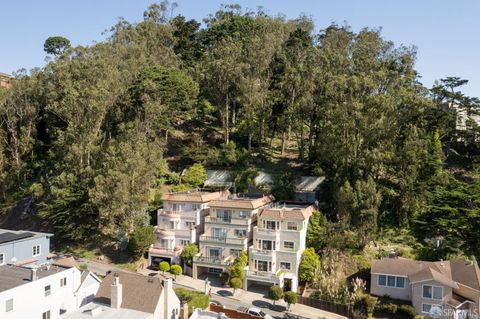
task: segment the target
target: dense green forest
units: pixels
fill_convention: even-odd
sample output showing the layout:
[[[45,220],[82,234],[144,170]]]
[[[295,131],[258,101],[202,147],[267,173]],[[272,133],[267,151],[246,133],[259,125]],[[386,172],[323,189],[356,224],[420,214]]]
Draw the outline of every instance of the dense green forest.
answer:
[[[3,212],[25,198],[33,198],[36,212],[55,230],[57,238],[79,242],[102,239],[117,240],[138,226],[148,224],[150,211],[159,204],[150,197],[151,190],[178,178],[178,172],[196,162],[208,167],[247,171],[259,167],[269,168],[278,174],[277,193],[288,195],[289,180],[300,172],[326,176],[320,207],[322,215],[313,219],[319,229],[308,243],[318,249],[342,244],[341,249],[360,249],[372,241],[406,232],[427,258],[444,258],[455,255],[480,256],[480,198],[478,125],[468,120],[466,130],[456,130],[454,105],[463,106],[470,115],[479,111],[480,100],[462,95],[460,88],[467,81],[454,77],[442,79],[431,89],[423,86],[415,69],[415,47],[398,46],[382,37],[380,30],[366,28],[356,33],[347,25],[315,26],[308,17],[289,19],[264,12],[245,10],[235,5],[225,6],[201,22],[174,15],[168,2],[151,5],[145,12],[143,21],[133,24],[122,19],[112,27],[104,41],[88,46],[70,47],[69,40],[52,38],[44,47],[50,58],[45,67],[16,73],[11,90],[0,92],[0,194]],[[431,242],[442,244],[428,251]]]

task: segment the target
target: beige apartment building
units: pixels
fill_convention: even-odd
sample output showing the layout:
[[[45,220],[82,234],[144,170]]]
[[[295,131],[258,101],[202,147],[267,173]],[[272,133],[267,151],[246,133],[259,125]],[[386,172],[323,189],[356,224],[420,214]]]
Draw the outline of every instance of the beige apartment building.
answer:
[[[238,256],[241,251],[246,251],[252,239],[252,232],[257,220],[257,213],[262,209],[270,207],[274,200],[273,196],[230,195],[227,199],[212,200],[209,205],[210,209],[209,216],[205,217],[205,229],[204,234],[199,237],[199,254],[194,257],[193,277],[196,278],[203,273],[219,273],[227,270],[228,265]]]
[[[245,271],[244,287],[248,289],[249,285],[255,284],[270,286],[274,284],[278,285],[288,291],[297,291],[298,285],[298,271],[302,255],[306,247],[306,237],[309,219],[312,214],[316,209],[315,205],[298,203],[286,203],[279,203],[274,207],[261,210],[258,214],[257,223],[253,231],[253,244],[249,248],[249,264]]]
[[[164,194],[162,198],[163,202],[163,208],[158,210],[157,215],[157,221],[158,225],[154,227],[155,242],[149,249],[149,266],[156,266],[162,261],[166,261],[172,264],[176,264],[180,263],[180,255],[185,245],[198,242],[198,238],[204,229],[204,220],[209,210],[209,203],[214,200],[218,200],[227,197],[229,193],[221,191],[211,192],[192,190],[191,191],[170,193]]]

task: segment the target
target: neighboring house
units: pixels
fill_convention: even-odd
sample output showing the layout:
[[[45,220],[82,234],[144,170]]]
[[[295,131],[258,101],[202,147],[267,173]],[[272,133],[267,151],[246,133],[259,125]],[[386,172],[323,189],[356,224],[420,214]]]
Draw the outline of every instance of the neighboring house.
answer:
[[[7,89],[11,88],[11,76],[7,74],[1,73],[0,74],[0,88],[7,88]]]
[[[322,176],[301,176],[300,181],[295,188],[294,197],[294,201],[306,202],[307,203],[312,203],[316,202],[319,198],[320,191],[320,187],[322,183],[326,178]]]
[[[105,277],[101,285],[93,302],[81,308],[76,312],[64,318],[66,319],[81,319],[85,318],[108,319],[179,319],[180,302],[173,289],[173,284],[172,279],[167,279],[162,282],[159,277],[149,277],[142,275],[133,273],[123,272],[114,273],[112,272]]]
[[[39,266],[46,263],[50,252],[50,238],[54,235],[45,233],[0,229],[0,265],[10,264],[14,264],[18,266],[25,265],[34,265]]]
[[[464,108],[458,105],[453,105],[453,107],[452,107],[455,112],[456,116],[456,130],[464,131],[468,128],[466,127],[470,124],[468,122],[469,120],[476,124],[477,126],[480,125],[480,115],[478,114],[470,114],[467,109]]]
[[[276,207],[263,209],[258,213],[257,224],[254,228],[253,235],[253,244],[249,249],[249,265],[247,266],[244,286],[247,290],[249,285],[254,284],[261,284],[270,286],[273,284],[277,284],[285,290],[297,291],[298,285],[298,271],[303,251],[306,249],[306,235],[310,216],[316,208],[314,205],[284,202],[286,203],[278,203]]]
[[[77,310],[79,306],[88,302],[88,294],[99,287],[99,279],[91,273],[82,273],[79,269],[55,265],[47,265],[41,267],[29,268],[21,266],[9,265],[0,266],[0,318],[5,319],[24,319],[28,318],[51,319],[60,318],[62,314],[72,313]],[[92,277],[96,282],[89,282]]]
[[[180,263],[180,255],[184,246],[198,241],[198,237],[203,231],[204,220],[209,211],[209,202],[227,196],[229,192],[209,192],[193,190],[194,191],[169,193],[162,196],[163,204],[163,209],[159,209],[157,214],[158,226],[155,226],[155,242],[149,249],[149,265],[156,266],[162,261],[176,264]]]
[[[475,262],[460,260],[429,262],[400,258],[387,258],[379,260],[373,260],[371,268],[371,286],[370,291],[372,295],[381,296],[388,296],[395,299],[410,301],[418,313],[429,318],[433,312],[444,309],[444,313],[451,313],[453,318],[462,318],[467,312],[471,314],[479,309],[480,299],[480,269]]]
[[[205,272],[212,273],[219,273],[226,270],[228,266],[241,251],[246,251],[252,238],[252,229],[256,222],[256,215],[259,210],[263,208],[270,207],[274,199],[273,196],[231,195],[228,199],[216,200],[210,202],[210,213],[205,219],[205,233],[199,237],[199,254],[194,257],[193,277],[196,278],[201,274]]]
[[[226,170],[207,170],[207,179],[204,183],[204,187],[223,188],[229,188],[233,186],[233,183],[230,172]]]

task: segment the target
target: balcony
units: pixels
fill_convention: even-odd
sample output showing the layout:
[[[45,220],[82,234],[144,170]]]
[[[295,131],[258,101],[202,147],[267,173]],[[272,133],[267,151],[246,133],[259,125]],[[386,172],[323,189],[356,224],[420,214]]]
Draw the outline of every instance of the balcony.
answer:
[[[231,219],[215,217],[211,216],[207,216],[206,218],[205,216],[205,223],[215,224],[219,224],[226,225],[224,224],[237,225],[241,225],[246,226],[249,224],[250,220],[246,218],[245,219],[237,218],[229,218]]]
[[[201,235],[200,238],[200,242],[220,243],[223,244],[242,245],[246,245],[248,239],[246,238],[236,238],[220,237],[216,237]]]
[[[276,274],[270,272],[260,271],[256,271],[246,270],[246,275],[248,279],[264,281],[272,282],[273,283],[277,283],[278,279],[276,275]]]
[[[175,236],[175,230],[173,229],[162,229],[156,228],[155,230],[155,234],[161,239],[173,239]]]
[[[194,256],[193,259],[194,263],[212,264],[217,265],[219,265],[228,266],[232,260],[228,257],[224,259],[223,259],[220,257],[214,257],[198,256]]]
[[[158,246],[157,247],[153,245],[149,249],[149,254],[153,255],[166,256],[176,256],[180,255],[181,251],[182,251],[181,247],[174,247],[173,251],[172,249],[168,247],[164,247]]]
[[[272,258],[270,257],[275,256],[275,251],[271,250],[254,249],[252,245],[249,250],[252,257],[267,257]]]
[[[264,239],[278,240],[279,235],[280,231],[276,230],[269,229],[263,228],[258,228],[258,226],[255,226],[254,229],[254,238],[262,239],[266,238]]]

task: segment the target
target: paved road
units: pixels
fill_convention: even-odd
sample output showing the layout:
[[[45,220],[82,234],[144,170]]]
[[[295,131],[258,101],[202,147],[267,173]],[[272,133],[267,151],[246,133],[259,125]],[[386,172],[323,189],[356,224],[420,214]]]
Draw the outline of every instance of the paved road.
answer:
[[[260,291],[255,292],[240,290],[232,297],[232,288],[222,288],[213,278],[209,278],[212,282],[212,294],[211,299],[219,302],[227,308],[234,309],[241,307],[255,307],[260,308],[266,313],[270,315],[276,319],[285,318],[285,309],[286,304],[282,301],[278,301],[277,306],[273,306],[270,300]],[[292,305],[292,313],[301,315],[306,318],[341,319],[347,318],[335,314],[302,305]],[[85,264],[88,269],[100,275],[105,275],[107,271],[127,271],[127,270],[114,267],[110,265],[84,259],[78,257],[77,262],[80,264]],[[204,280],[197,280],[187,276],[180,276],[177,281],[174,281],[174,287],[181,287],[196,291],[203,291],[204,287]],[[146,269],[139,272],[144,275],[156,275],[158,272]]]

